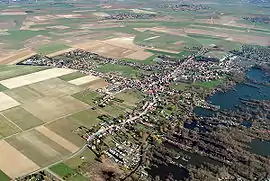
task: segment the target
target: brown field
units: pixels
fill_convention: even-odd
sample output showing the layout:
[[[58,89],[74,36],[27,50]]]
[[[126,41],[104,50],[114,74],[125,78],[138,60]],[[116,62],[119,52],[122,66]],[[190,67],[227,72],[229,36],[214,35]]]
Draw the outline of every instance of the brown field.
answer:
[[[50,123],[46,125],[46,127],[60,136],[65,139],[77,146],[80,147],[84,145],[85,143],[85,141],[78,135],[74,132],[79,126],[81,126],[80,124],[74,121],[69,117],[65,117]]]
[[[24,47],[27,47],[34,50],[38,47],[42,45],[44,45],[48,44],[52,41],[51,37],[49,37],[41,35],[36,35],[38,36],[35,36],[26,40],[24,43]],[[32,29],[30,30],[37,31],[33,29]]]
[[[120,27],[124,27],[124,25],[120,23],[96,23],[94,24],[81,24],[81,29],[94,29],[109,28]]]
[[[119,59],[124,58],[131,58],[141,60],[143,60],[153,55],[153,54],[148,52],[144,52],[144,49],[138,46],[133,43],[134,37],[123,37],[121,38],[114,38],[100,41],[98,40],[92,41],[85,43],[74,45],[74,47],[82,49],[86,51],[93,52],[101,55]]]
[[[148,49],[158,51],[170,53],[177,54],[180,52],[171,50],[164,49],[154,48],[150,48]]]
[[[52,57],[56,56],[69,52],[76,50],[76,48],[70,48],[62,50],[46,55],[48,57]]]
[[[89,75],[88,76],[80,77],[76,79],[74,79],[68,82],[71,84],[77,85],[77,86],[92,82],[93,81],[100,79],[100,78],[95,76]]]
[[[57,143],[69,151],[73,153],[77,151],[80,148],[78,147],[72,143],[68,141],[59,135],[47,128],[43,126],[39,126],[41,127],[37,127],[36,130],[53,141]]]
[[[54,78],[52,79],[46,80],[44,81],[29,85],[30,89],[35,91],[39,93],[44,96],[57,97],[65,96],[67,95],[71,95],[81,91],[83,89],[58,78]]]
[[[142,32],[144,32],[148,30],[155,32],[161,33],[165,33],[173,35],[182,36],[186,36],[186,34],[183,29],[175,29],[164,27],[154,27],[150,28],[133,28],[136,30]]]
[[[22,50],[21,50],[17,52],[16,52],[10,56],[6,57],[4,57],[0,58],[0,64],[15,64],[19,62],[36,54],[36,52],[35,52],[30,49],[24,49]]]
[[[28,85],[46,80],[58,77],[75,72],[77,71],[71,69],[57,68],[51,68],[53,69],[48,69],[37,72],[32,73],[7,79],[0,81],[1,84],[10,89],[11,89]]]
[[[99,80],[95,80],[89,83],[83,84],[82,87],[93,90],[95,90],[106,87],[107,85],[108,87],[108,82],[107,82],[103,79],[97,79]]]
[[[145,60],[146,58],[144,57],[151,57],[153,54],[151,52],[143,51],[137,51],[124,57],[125,58],[127,58],[139,60]]]
[[[2,92],[0,92],[0,111],[4,110],[20,105],[20,103],[13,99],[13,98]]]
[[[0,29],[7,29],[12,28],[17,24],[13,22],[15,21],[0,21]]]
[[[38,118],[46,122],[47,122],[58,119],[62,117],[85,109],[89,107],[90,106],[72,97],[68,96],[67,96],[57,98],[51,97],[45,97],[32,102],[29,102],[21,106],[27,111],[31,113]]]
[[[1,13],[0,11],[0,15],[24,15],[27,14],[23,11],[5,11],[7,12],[2,11]]]
[[[0,153],[1,151],[0,158],[0,170],[1,170],[11,178],[13,179],[15,178],[34,171],[40,168],[39,167],[38,165],[37,165],[32,161],[17,150],[5,141],[1,140],[0,143]]]
[[[94,16],[101,17],[105,17],[110,16],[108,13],[102,12],[96,12],[92,13]]]

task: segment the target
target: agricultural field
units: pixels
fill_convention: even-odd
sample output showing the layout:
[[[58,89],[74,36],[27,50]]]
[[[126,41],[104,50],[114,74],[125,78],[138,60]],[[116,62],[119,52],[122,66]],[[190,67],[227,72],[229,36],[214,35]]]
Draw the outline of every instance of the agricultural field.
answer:
[[[194,46],[207,47],[212,44],[216,44],[226,51],[236,48],[243,43],[265,45],[269,45],[270,24],[251,23],[243,19],[244,16],[265,14],[269,13],[267,11],[254,7],[239,3],[235,3],[227,4],[222,1],[216,1],[212,3],[213,0],[206,4],[211,7],[202,11],[173,11],[158,7],[163,1],[151,1],[143,2],[144,9],[138,7],[140,3],[128,0],[120,4],[116,3],[108,6],[101,5],[99,1],[89,2],[79,1],[75,4],[71,2],[64,2],[54,5],[45,2],[39,2],[32,4],[27,4],[13,6],[3,5],[3,9],[0,9],[1,18],[0,19],[0,51],[8,52],[0,56],[0,64],[5,64],[14,62],[32,54],[37,53],[50,56],[55,56],[67,51],[71,51],[74,48],[78,48],[101,54],[101,55],[120,59],[125,58],[141,60],[145,60],[155,54],[161,53],[174,54],[178,57],[184,55]],[[118,13],[157,14],[157,18],[147,19],[133,19],[117,20],[103,19]],[[239,6],[246,8],[239,11]]]
[[[1,102],[0,107],[0,149],[1,153],[0,160],[0,177],[4,180],[8,178],[15,178],[65,159],[75,153],[85,145],[85,141],[79,135],[74,132],[80,126],[90,127],[98,124],[100,120],[97,117],[102,114],[97,110],[92,110],[91,107],[95,105],[93,101],[91,106],[88,99],[93,95],[100,96],[94,90],[90,90],[92,86],[101,86],[100,81],[105,81],[101,78],[83,74],[69,69],[54,69],[35,67],[8,65],[1,65],[1,87],[0,98]],[[19,165],[15,168],[9,166],[7,162],[11,162],[5,158],[12,158],[19,160],[24,160],[25,165]],[[73,175],[69,180],[77,180],[77,176]],[[85,91],[88,96],[84,96]],[[74,157],[75,163],[77,157]]]
[[[100,0],[91,1],[79,0],[75,3],[71,1],[61,1],[61,3],[53,3],[49,0],[21,4],[15,1],[10,4],[0,4],[0,126],[0,181],[14,179],[39,169],[47,167],[62,178],[71,175],[67,181],[85,181],[84,175],[76,174],[75,170],[86,161],[94,162],[95,154],[88,149],[73,157],[70,157],[85,145],[85,141],[77,131],[79,127],[89,128],[100,123],[99,116],[104,115],[112,117],[117,117],[131,111],[143,98],[142,94],[133,90],[126,90],[115,95],[115,99],[103,108],[96,105],[98,100],[103,95],[95,90],[106,87],[108,83],[102,78],[70,69],[33,66],[14,66],[18,62],[37,54],[49,57],[54,57],[78,49],[98,54],[102,56],[145,65],[155,64],[154,59],[160,54],[178,58],[182,58],[196,53],[198,49],[207,48],[211,49],[205,56],[222,59],[230,50],[237,49],[243,44],[256,44],[270,47],[270,24],[252,23],[242,18],[245,16],[270,14],[266,9],[262,9],[231,1],[227,3],[220,0],[208,0],[209,9],[198,11],[180,11],[162,8],[158,5],[166,1],[158,0],[138,1],[126,0],[104,5]],[[143,73],[141,69],[136,69],[129,66],[108,63],[93,67],[95,71],[114,74],[136,79]],[[181,83],[172,87],[183,90],[191,86],[196,86],[210,89],[222,83],[223,79],[206,82],[196,82],[192,84]],[[109,19],[118,13],[156,15],[154,18],[124,19]],[[23,163],[14,168],[12,164],[13,159]],[[213,46],[218,48],[211,50]],[[240,6],[242,10],[238,12]]]

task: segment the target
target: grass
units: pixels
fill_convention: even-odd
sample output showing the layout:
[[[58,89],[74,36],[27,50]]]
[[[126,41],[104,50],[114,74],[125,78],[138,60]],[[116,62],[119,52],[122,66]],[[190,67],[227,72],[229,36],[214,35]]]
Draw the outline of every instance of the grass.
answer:
[[[177,54],[171,53],[160,51],[152,50],[148,49],[147,51],[148,51],[157,55],[166,55],[171,57],[180,58],[186,57],[193,54],[195,52],[187,51],[181,51],[181,52]]]
[[[71,181],[88,181],[90,180],[85,177],[77,173],[74,169],[69,167],[67,164],[63,163],[59,163],[59,164],[53,166],[49,168],[52,171],[58,175],[63,178],[66,177],[68,177],[64,180]]]
[[[67,181],[89,181],[89,179],[83,176],[78,174],[79,175],[74,175],[68,178]]]
[[[112,64],[104,64],[106,65],[102,65],[96,68],[96,72],[97,71],[104,73],[111,73],[120,74],[125,77],[137,77],[142,74],[141,73],[140,70],[132,68],[132,67],[120,65]]]
[[[71,168],[67,165],[63,163],[59,163],[59,164],[53,166],[49,168],[49,169],[58,175],[63,178],[64,177],[68,175],[74,174],[76,173],[74,169]]]
[[[11,180],[5,173],[0,170],[0,180],[3,181],[10,181]]]
[[[0,114],[0,139],[4,137],[9,136],[13,134],[18,133],[20,130],[7,120],[4,116]]]
[[[1,84],[0,85],[0,92],[1,92],[8,89],[8,88]]]
[[[216,87],[221,84],[224,80],[222,79],[218,79],[220,80],[216,80],[204,82],[196,82],[192,85],[197,86],[198,86],[208,89],[212,89]]]
[[[85,103],[90,105],[95,106],[94,101],[94,99],[100,96],[97,92],[87,90],[85,91],[84,91],[77,93],[73,95],[72,96],[77,99]]]
[[[96,156],[95,155],[91,150],[87,149],[85,150],[81,153],[70,159],[65,161],[64,163],[69,166],[69,167],[75,169],[79,167],[77,166],[79,166],[85,162],[90,162],[90,163],[95,161]],[[84,160],[81,159],[81,157],[84,157]]]
[[[190,86],[190,84],[184,83],[178,83],[176,84],[170,85],[171,88],[178,90],[183,90],[189,86]]]
[[[20,107],[16,107],[4,111],[3,114],[5,116],[9,119],[14,123],[24,130],[38,126],[44,123],[43,122],[43,121],[34,116],[30,113],[26,111]]]
[[[48,44],[50,45],[45,45],[38,48],[37,51],[40,54],[48,55],[49,54],[59,51],[70,48],[69,46],[62,44]]]
[[[61,80],[68,81],[76,79],[87,75],[80,72],[75,72],[70,74],[69,74],[61,76],[62,77],[59,77]]]
[[[9,35],[4,37],[4,41],[5,40],[13,42],[17,42],[18,43],[23,42],[30,38],[34,37],[38,35],[50,36],[49,31],[43,30],[36,31],[24,30],[10,30],[8,31]]]
[[[90,109],[91,110],[85,110],[78,113],[76,113],[70,116],[71,119],[76,122],[87,127],[91,127],[98,124],[100,120],[100,119],[97,118],[100,114],[95,111]]]
[[[138,104],[138,102],[143,99],[143,95],[139,92],[135,90],[126,90],[122,92],[114,96],[119,99],[124,100],[124,103],[128,105],[135,106],[137,102]]]
[[[125,113],[125,109],[119,106],[114,104],[115,105],[106,106],[103,108],[100,109],[106,112],[111,116],[116,118],[116,117],[120,116],[120,115]]]
[[[126,58],[121,59],[121,61],[135,62],[138,63],[148,65],[152,65],[156,63],[152,60],[156,57],[154,54],[153,56],[146,58],[148,59],[142,60],[138,60],[134,59]]]

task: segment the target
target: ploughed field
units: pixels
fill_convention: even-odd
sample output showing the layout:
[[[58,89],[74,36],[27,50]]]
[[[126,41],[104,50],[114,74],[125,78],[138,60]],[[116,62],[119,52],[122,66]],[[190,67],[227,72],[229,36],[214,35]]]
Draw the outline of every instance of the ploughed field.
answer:
[[[47,68],[18,66],[0,65],[0,102],[0,166],[0,180],[3,181],[16,178],[35,171],[67,158],[79,150],[85,145],[85,141],[73,131],[80,126],[84,126],[89,127],[99,123],[98,117],[101,113],[100,109],[94,110],[91,109],[94,104],[91,95],[100,96],[95,90],[95,84],[99,84],[101,78],[85,74],[69,69]],[[109,110],[102,110],[102,113],[111,114],[114,112],[114,107]],[[16,168],[13,164],[16,163]]]

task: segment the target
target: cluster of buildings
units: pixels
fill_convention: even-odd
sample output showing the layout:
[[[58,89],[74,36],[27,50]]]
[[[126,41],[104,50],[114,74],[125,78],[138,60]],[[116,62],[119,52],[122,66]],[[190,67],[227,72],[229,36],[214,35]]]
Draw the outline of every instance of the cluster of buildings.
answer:
[[[158,16],[155,14],[138,13],[116,13],[118,14],[114,14],[109,16],[104,17],[105,20],[111,19],[116,20],[134,19],[152,19]]]
[[[125,166],[129,168],[134,168],[138,163],[140,159],[140,149],[139,145],[133,143],[129,141],[125,141],[122,143],[116,143],[116,146],[113,148],[108,149],[105,153],[108,157],[114,160],[115,162]]]
[[[210,7],[202,4],[186,4],[180,3],[182,4],[163,4],[158,7],[168,9],[174,10],[185,11],[197,11],[206,9],[210,9]]]
[[[187,60],[183,62],[176,72],[176,80],[181,81],[186,81],[191,82],[200,81],[204,82],[209,81],[221,79],[225,75],[228,73],[227,69],[219,65],[219,62],[205,61],[198,61],[193,57],[192,57]]]

